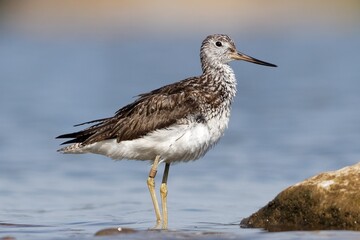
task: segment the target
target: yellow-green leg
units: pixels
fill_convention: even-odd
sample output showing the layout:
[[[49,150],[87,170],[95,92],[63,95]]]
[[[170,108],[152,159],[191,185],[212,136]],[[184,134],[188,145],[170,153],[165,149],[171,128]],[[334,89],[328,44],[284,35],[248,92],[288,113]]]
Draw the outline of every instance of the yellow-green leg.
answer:
[[[168,221],[167,202],[167,192],[168,194],[167,182],[168,174],[170,166],[170,163],[166,163],[163,176],[162,183],[160,188],[160,192],[162,205],[162,210],[163,220],[162,229],[166,230],[167,228],[168,230]]]
[[[156,218],[156,224],[154,228],[154,229],[158,229],[160,227],[161,219],[160,211],[156,195],[155,190],[155,181],[154,179],[156,175],[158,166],[159,165],[160,157],[158,154],[156,157],[149,173],[149,178],[148,176],[147,183],[148,187],[152,200],[155,212]]]

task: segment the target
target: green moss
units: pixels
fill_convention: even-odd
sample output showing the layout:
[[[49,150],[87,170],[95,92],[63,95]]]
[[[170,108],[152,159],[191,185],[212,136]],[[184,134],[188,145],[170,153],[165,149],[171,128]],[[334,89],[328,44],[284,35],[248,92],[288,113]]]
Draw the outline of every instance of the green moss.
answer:
[[[272,231],[305,230],[332,229],[337,229],[360,230],[360,216],[359,205],[360,197],[350,199],[355,201],[343,202],[343,194],[336,191],[331,195],[324,194],[324,190],[314,185],[306,185],[289,188],[278,195],[274,200],[270,202],[256,213],[245,219],[240,223],[244,227],[252,227],[263,228]]]

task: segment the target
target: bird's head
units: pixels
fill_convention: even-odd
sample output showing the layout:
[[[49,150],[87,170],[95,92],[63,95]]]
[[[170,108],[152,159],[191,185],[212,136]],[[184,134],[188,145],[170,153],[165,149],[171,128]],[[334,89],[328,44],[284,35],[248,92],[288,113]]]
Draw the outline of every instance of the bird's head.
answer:
[[[222,34],[213,34],[215,35],[210,35],[203,41],[200,54],[203,66],[203,70],[208,65],[212,66],[220,64],[226,64],[231,61],[236,60],[241,60],[265,66],[276,67],[276,65],[266,62],[257,59],[249,56],[238,51],[237,50],[234,43],[230,37],[226,35]]]

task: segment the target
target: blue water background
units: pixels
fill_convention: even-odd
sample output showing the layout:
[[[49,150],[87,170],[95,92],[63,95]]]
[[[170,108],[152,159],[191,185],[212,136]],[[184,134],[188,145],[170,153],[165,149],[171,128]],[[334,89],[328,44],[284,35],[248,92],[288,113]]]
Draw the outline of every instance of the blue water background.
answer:
[[[121,226],[144,230],[154,225],[154,215],[146,184],[150,163],[135,161],[114,161],[98,155],[63,155],[56,152],[61,142],[54,139],[57,135],[77,130],[72,125],[94,119],[111,116],[117,109],[134,100],[136,95],[169,83],[200,74],[199,47],[205,35],[191,34],[183,38],[144,36],[131,39],[121,36],[105,39],[77,38],[45,39],[8,33],[0,36],[0,223],[25,224],[25,226],[0,227],[0,236],[10,235],[22,239],[88,239],[101,228]],[[200,160],[172,166],[170,170],[168,203],[170,229],[182,232],[222,232],[227,237],[261,239],[336,239],[340,236],[359,238],[360,234],[349,232],[299,232],[263,234],[261,230],[239,229],[239,222],[263,206],[285,188],[321,172],[338,169],[359,162],[360,158],[360,93],[360,31],[355,29],[346,34],[313,32],[305,34],[269,35],[237,33],[232,35],[239,50],[257,58],[277,64],[279,68],[270,68],[243,62],[231,62],[238,80],[238,93],[233,104],[232,114],[228,130],[218,145]],[[157,188],[163,171],[160,166]]]

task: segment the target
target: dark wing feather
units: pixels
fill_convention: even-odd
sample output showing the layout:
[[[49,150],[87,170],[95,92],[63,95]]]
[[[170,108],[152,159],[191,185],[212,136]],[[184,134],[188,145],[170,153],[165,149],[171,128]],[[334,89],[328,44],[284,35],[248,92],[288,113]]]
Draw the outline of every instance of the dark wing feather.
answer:
[[[155,130],[165,128],[175,123],[194,112],[199,111],[199,89],[197,84],[193,84],[199,78],[190,78],[174,84],[168,85],[145,94],[141,94],[137,100],[130,104],[120,109],[116,112],[114,117],[91,121],[86,123],[98,123],[81,131],[58,136],[57,138],[74,138],[62,144],[82,142],[84,144],[89,144],[108,139],[117,139],[118,142],[126,140],[131,140],[145,135]]]

